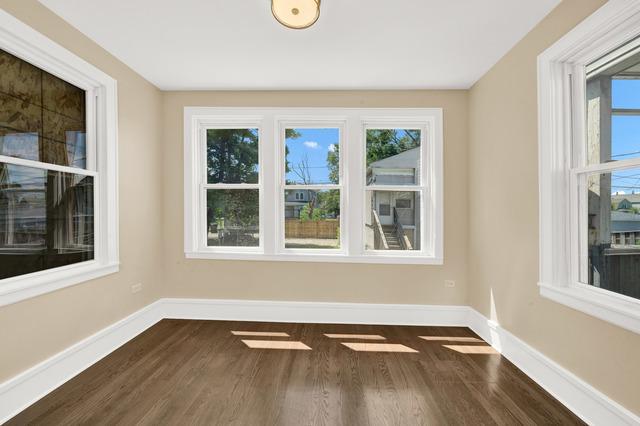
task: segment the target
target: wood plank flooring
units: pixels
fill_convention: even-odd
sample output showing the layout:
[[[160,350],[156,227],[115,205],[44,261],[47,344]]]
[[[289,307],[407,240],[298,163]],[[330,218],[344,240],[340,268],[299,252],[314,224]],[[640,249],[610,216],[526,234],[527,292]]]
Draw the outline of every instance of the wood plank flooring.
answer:
[[[583,424],[580,420],[504,358],[495,352],[467,328],[266,323],[211,321],[163,320],[9,421],[8,425],[331,425],[514,425]],[[248,347],[242,340],[260,340],[259,346],[269,346],[271,342],[302,342],[296,349],[260,349]],[[324,334],[357,334],[361,336],[329,338]],[[352,349],[341,343],[366,343]],[[285,333],[290,336],[268,336],[265,332]],[[231,331],[263,332],[255,336]],[[417,352],[407,352],[395,345],[403,345]]]

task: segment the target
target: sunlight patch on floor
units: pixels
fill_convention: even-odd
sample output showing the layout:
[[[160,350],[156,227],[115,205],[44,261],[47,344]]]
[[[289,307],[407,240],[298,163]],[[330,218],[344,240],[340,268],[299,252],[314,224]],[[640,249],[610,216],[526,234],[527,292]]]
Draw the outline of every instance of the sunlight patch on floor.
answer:
[[[443,336],[418,336],[422,339],[429,341],[441,341],[462,342],[485,343],[483,340],[473,337],[465,337]]]
[[[493,347],[486,345],[479,346],[469,345],[442,345],[446,348],[460,353],[467,354],[499,354]]]
[[[386,340],[386,338],[382,336],[378,335],[368,334],[324,334],[326,337],[334,339],[349,339],[372,340]]]
[[[232,334],[238,336],[248,336],[271,337],[290,337],[289,334],[282,332],[270,332],[248,331],[231,331]]]
[[[346,346],[355,351],[362,352],[387,352],[410,353],[418,353],[418,351],[404,345],[400,344],[374,343],[364,343],[342,342],[342,345]]]
[[[244,340],[243,338],[242,342],[250,348],[255,349],[268,349],[291,350],[311,350],[311,348],[303,343],[299,341],[279,341],[257,340]]]

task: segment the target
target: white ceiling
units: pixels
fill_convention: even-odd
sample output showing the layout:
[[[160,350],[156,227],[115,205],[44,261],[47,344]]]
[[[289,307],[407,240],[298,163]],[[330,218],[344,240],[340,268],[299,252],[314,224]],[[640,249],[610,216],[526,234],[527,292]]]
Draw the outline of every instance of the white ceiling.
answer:
[[[270,0],[39,0],[45,5],[161,89],[168,90],[224,89],[378,89],[467,88],[474,83],[549,12],[561,0],[322,0],[320,20],[307,30],[290,30],[277,23],[270,13]]]

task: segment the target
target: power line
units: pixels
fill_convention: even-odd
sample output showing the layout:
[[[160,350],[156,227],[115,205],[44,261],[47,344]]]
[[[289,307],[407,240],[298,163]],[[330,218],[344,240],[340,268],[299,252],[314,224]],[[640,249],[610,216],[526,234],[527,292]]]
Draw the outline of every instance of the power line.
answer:
[[[640,151],[634,151],[632,152],[624,153],[613,155],[611,155],[611,158],[627,156],[638,154],[640,154]]]

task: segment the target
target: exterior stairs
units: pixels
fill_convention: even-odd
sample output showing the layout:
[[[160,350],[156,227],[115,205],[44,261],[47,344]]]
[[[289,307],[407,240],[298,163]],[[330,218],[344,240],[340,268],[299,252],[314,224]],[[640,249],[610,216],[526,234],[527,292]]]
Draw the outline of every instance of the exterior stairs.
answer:
[[[382,227],[384,235],[388,245],[389,250],[402,250],[402,248],[395,233],[393,225],[383,225]]]

